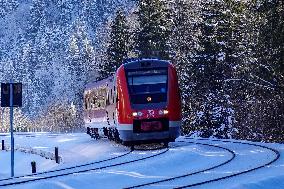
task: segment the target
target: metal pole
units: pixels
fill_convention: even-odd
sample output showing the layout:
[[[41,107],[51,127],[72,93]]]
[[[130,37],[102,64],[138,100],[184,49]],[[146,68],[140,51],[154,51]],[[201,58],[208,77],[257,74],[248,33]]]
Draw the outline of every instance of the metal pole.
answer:
[[[32,173],[36,173],[36,162],[34,161],[31,162],[32,169]]]
[[[11,177],[14,177],[14,143],[13,128],[13,86],[12,81],[11,79],[10,86],[10,121],[11,143]]]
[[[59,163],[59,158],[58,151],[58,147],[55,147],[55,159],[56,163],[60,164]]]
[[[1,108],[1,126],[3,130],[3,133],[5,131],[6,133],[7,131],[6,132],[4,126],[4,108]]]
[[[3,118],[2,120],[3,116],[3,114],[2,107],[0,112],[1,114],[1,128],[3,129],[4,128],[3,123]],[[2,130],[2,132],[3,132],[3,131]]]
[[[5,150],[4,140],[2,140],[2,150]]]

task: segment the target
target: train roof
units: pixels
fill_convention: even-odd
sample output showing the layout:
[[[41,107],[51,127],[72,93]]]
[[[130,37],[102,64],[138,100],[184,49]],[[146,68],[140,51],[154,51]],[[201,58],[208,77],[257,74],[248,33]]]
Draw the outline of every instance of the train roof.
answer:
[[[87,90],[99,87],[106,85],[108,85],[112,83],[113,81],[113,76],[110,76],[110,77],[97,81],[93,81],[88,83],[87,85],[86,83],[85,90]]]
[[[123,65],[125,69],[133,69],[150,68],[165,67],[169,67],[167,66],[171,63],[170,62],[166,60],[152,59],[140,59],[138,60],[129,61],[129,62],[123,64]]]
[[[155,68],[168,67],[170,63],[170,62],[166,60],[152,59],[134,59],[136,60],[130,59],[132,60],[129,60],[122,65],[126,70],[133,69],[144,69]],[[89,82],[85,87],[85,90],[89,90],[95,88],[104,86],[109,85],[112,83],[113,83],[114,76],[111,76],[109,77],[101,80]]]

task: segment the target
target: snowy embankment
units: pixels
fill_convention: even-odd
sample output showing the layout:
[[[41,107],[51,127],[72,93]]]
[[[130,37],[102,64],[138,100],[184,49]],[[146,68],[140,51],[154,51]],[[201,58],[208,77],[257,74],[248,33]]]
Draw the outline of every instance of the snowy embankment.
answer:
[[[128,148],[119,147],[115,144],[111,144],[106,140],[102,140],[98,142],[92,139],[87,135],[83,133],[69,134],[34,133],[19,133],[15,135],[15,176],[29,174],[31,173],[31,161],[36,161],[37,165],[37,172],[47,171],[93,161],[115,155],[111,152],[125,152]],[[0,163],[1,168],[0,173],[0,179],[5,178],[10,176],[10,151],[6,151],[10,149],[10,134],[0,134],[0,140],[5,140],[5,151],[0,151],[0,162],[5,162],[3,167]],[[54,153],[55,147],[59,147],[59,155],[61,158],[61,164],[56,164],[54,160]]]
[[[48,189],[52,188],[73,189],[78,188],[82,189],[95,188],[123,188],[161,181],[161,182],[146,185],[140,188],[169,188],[182,187],[218,178],[240,173],[247,170],[260,166],[269,162],[275,158],[275,153],[268,148],[273,148],[280,152],[280,158],[272,164],[259,169],[218,181],[199,185],[192,188],[207,188],[253,189],[280,189],[284,188],[284,149],[284,144],[255,143],[242,140],[243,144],[239,141],[229,140],[225,141],[208,139],[203,140],[181,137],[174,143],[170,143],[170,147],[168,151],[152,158],[137,161],[116,166],[105,166],[137,159],[160,153],[161,150],[151,151],[146,151],[136,150],[128,155],[117,159],[90,166],[83,167],[89,170],[49,179],[12,186],[6,188],[19,188],[23,189],[27,188],[31,189],[35,188]],[[16,145],[52,152],[55,146],[59,146],[59,152],[63,159],[63,164],[57,164],[53,161],[45,159],[39,156],[26,154],[24,155],[16,154],[16,159],[19,158],[22,160],[16,160],[16,174],[29,174],[31,169],[23,164],[30,165],[30,161],[36,159],[40,170],[51,170],[109,158],[125,153],[130,150],[123,146],[104,140],[96,141],[81,133],[73,134],[60,134],[38,133],[27,137],[27,135],[15,135]],[[1,162],[5,162],[5,165],[1,171],[0,177],[9,177],[9,153],[4,151],[0,153]],[[9,135],[0,137],[9,140]],[[178,177],[178,179],[169,179],[174,177]],[[224,162],[228,162],[223,165],[220,165]],[[182,175],[189,175],[180,177]]]
[[[43,150],[37,149],[35,149],[31,147],[28,148],[17,146],[13,149],[17,152],[20,152],[28,154],[32,154],[40,156],[46,159],[55,160],[55,153],[49,152]],[[10,145],[6,145],[5,148],[6,151],[10,151],[11,150],[11,146]],[[59,160],[59,162],[63,162],[62,157],[60,156],[58,156]]]
[[[248,183],[244,184],[241,184],[231,189],[283,189],[284,175],[282,176],[272,176],[267,178],[263,178],[263,180],[260,180],[256,182],[252,181]]]

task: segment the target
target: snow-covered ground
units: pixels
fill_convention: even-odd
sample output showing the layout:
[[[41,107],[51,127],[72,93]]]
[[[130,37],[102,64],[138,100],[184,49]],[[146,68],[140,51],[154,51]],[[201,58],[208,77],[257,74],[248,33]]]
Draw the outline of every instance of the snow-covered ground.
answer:
[[[109,158],[105,156],[112,156],[117,153],[124,152],[128,148],[117,148],[116,144],[111,144],[106,140],[102,140],[98,143],[97,141],[90,139],[87,135],[82,133],[72,134],[67,134],[63,135],[44,133],[30,134],[21,134],[15,135],[15,148],[27,149],[27,151],[31,151],[28,149],[33,149],[36,151],[44,151],[49,152],[54,154],[55,147],[58,147],[59,151],[59,156],[63,157],[61,164],[57,164],[53,161],[44,158],[38,155],[28,154],[30,153],[15,152],[15,176],[31,173],[31,161],[36,161],[37,165],[37,171],[39,172],[51,170],[83,163],[95,161],[102,158]],[[10,152],[4,151],[0,152],[0,162],[5,162],[3,169],[1,164],[0,178],[6,177],[10,176]],[[10,145],[10,136],[2,134],[0,138],[5,141],[5,145]]]
[[[81,172],[64,176],[17,185],[11,186],[5,186],[5,188],[39,188],[43,189],[47,188],[72,189],[78,188],[82,189],[93,188],[123,188],[135,186],[141,184],[163,180],[177,176],[185,175],[216,166],[231,159],[231,161],[224,165],[207,171],[177,179],[163,182],[142,187],[140,188],[174,188],[193,184],[233,174],[262,165],[270,161],[276,156],[274,152],[268,149],[257,146],[219,141],[191,139],[181,137],[174,143],[170,143],[170,147],[168,151],[164,149],[148,151],[136,150],[125,156],[109,161],[85,167],[94,170]],[[31,161],[37,161],[37,172],[52,170],[106,159],[129,153],[129,149],[121,145],[116,144],[105,139],[97,141],[82,133],[68,134],[33,133],[31,134],[26,133],[15,135],[15,141],[16,147],[39,150],[53,153],[54,147],[58,147],[63,160],[60,164],[56,164],[54,160],[46,159],[38,155],[19,152],[15,152],[15,176],[31,174]],[[263,168],[227,179],[197,186],[191,188],[213,188],[252,189],[280,189],[284,188],[284,160],[282,156],[284,153],[284,144],[277,144],[253,143],[273,148],[281,152],[280,158],[272,164]],[[0,151],[0,185],[2,179],[10,176],[10,152],[4,151]],[[134,160],[136,159],[144,159],[139,161],[111,167],[106,166]],[[5,134],[0,134],[0,139],[9,144],[10,136]],[[157,156],[146,159],[143,158],[156,155]],[[233,150],[235,157],[231,154]]]

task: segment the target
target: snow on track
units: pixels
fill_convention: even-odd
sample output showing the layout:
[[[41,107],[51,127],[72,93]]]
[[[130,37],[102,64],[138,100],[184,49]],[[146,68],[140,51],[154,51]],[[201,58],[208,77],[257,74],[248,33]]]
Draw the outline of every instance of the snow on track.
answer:
[[[182,173],[186,173],[185,171],[189,169],[196,170],[210,166],[214,166],[227,160],[232,156],[230,152],[224,150],[224,149],[208,145],[206,145],[174,143],[170,149],[166,154],[149,159],[146,161],[140,161],[133,163],[101,170],[95,170],[91,172],[86,172],[59,178],[48,180],[44,183],[40,182],[27,185],[27,187],[38,188],[43,188],[47,182],[49,186],[58,187],[58,183],[65,183],[63,184],[72,188],[79,188],[75,183],[81,183],[80,189],[87,188],[122,188],[131,185],[147,181],[153,181],[172,177],[172,175],[178,175]],[[145,155],[158,152],[150,151],[135,151],[135,155]],[[20,185],[20,188],[25,188],[25,185]],[[197,163],[201,161],[205,162],[203,164]],[[178,165],[177,162],[183,162]],[[84,185],[82,182],[84,179]]]
[[[3,179],[0,183],[0,187],[23,184],[25,183],[38,181],[43,180],[60,177],[70,175],[85,173],[91,171],[99,170],[114,167],[132,163],[156,157],[168,151],[168,149],[166,149],[161,151],[155,152],[154,151],[152,155],[145,156],[144,158],[145,153],[137,153],[141,156],[143,156],[138,158],[136,153],[134,152],[118,156],[117,158],[113,158],[92,163],[87,165],[83,165],[75,166],[68,168],[52,171],[47,172],[33,175],[22,176],[12,179]],[[115,162],[115,160],[127,155],[128,155],[126,159],[128,160],[126,160]],[[99,164],[99,166],[93,166],[96,165]],[[100,164],[103,162],[102,166]],[[133,157],[128,157],[131,156]]]
[[[233,162],[213,170],[215,171],[204,172],[196,177],[190,177],[190,180],[179,179],[173,186],[172,184],[171,188],[189,188],[202,185],[205,185],[209,183],[218,181],[226,179],[244,174],[263,168],[272,164],[276,162],[280,157],[280,152],[272,148],[263,145],[237,141],[221,140],[198,139],[196,140],[206,141],[206,140],[212,144],[212,142],[218,142],[220,145],[225,146],[229,144],[230,148],[235,151],[236,157]],[[247,150],[244,150],[244,146],[249,146],[245,148]],[[250,151],[249,147],[253,147]]]
[[[140,188],[161,188],[190,187],[201,189],[215,188],[252,189],[258,188],[265,189],[269,188],[273,189],[284,188],[284,182],[280,176],[284,171],[284,159],[277,152],[284,153],[284,145],[280,144],[269,144],[230,140],[225,141],[208,139],[190,139],[186,137],[181,137],[177,140],[185,142],[170,143],[170,149],[164,153],[165,149],[147,151],[141,150],[136,150],[129,155],[119,158],[115,160],[88,167],[88,170],[61,177],[12,186],[4,187],[7,188],[35,189],[36,188],[47,189],[53,188],[60,189],[111,188],[124,188],[168,179],[169,181],[144,186]],[[26,141],[20,144],[26,146],[31,146],[44,147],[51,150],[59,144],[64,161],[57,169],[79,164],[101,160],[125,153],[130,150],[129,149],[117,144],[103,140],[95,141],[82,134],[52,135],[40,133],[30,137],[22,136],[18,136],[17,142],[22,137]],[[160,153],[163,153],[152,158],[146,159],[142,158]],[[144,159],[138,161],[125,164],[123,162],[131,161],[140,158]],[[123,163],[124,164],[120,165],[110,166],[110,164]],[[181,177],[177,179],[171,179],[172,177]],[[0,136],[6,138],[10,138],[7,136]],[[98,154],[92,152],[103,152]],[[260,183],[265,185],[262,188]],[[70,161],[74,157],[74,162]],[[71,151],[72,157],[69,157]],[[191,174],[183,177],[180,176]],[[85,149],[85,146],[90,149]]]
[[[151,186],[166,182],[171,181],[178,179],[188,177],[197,174],[214,169],[218,167],[224,166],[226,164],[232,161],[236,156],[236,154],[232,151],[230,149],[214,145],[209,144],[205,144],[196,142],[183,141],[179,141],[179,142],[183,142],[193,144],[201,145],[205,146],[209,146],[217,148],[222,149],[230,153],[232,155],[228,159],[215,165],[201,169],[197,171],[192,171],[188,173],[164,179],[152,182],[146,183],[141,184],[129,187],[126,187],[127,189],[138,188],[147,186]]]
[[[30,148],[35,150],[39,150],[54,153],[54,148],[57,147],[59,148],[59,155],[62,156],[63,162],[59,164],[56,164],[55,161],[47,160],[39,156],[21,153],[16,152],[15,157],[15,176],[27,175],[31,173],[31,161],[36,161],[37,165],[37,172],[41,172],[64,168],[71,167],[75,165],[84,164],[88,163],[102,160],[117,156],[125,153],[129,151],[129,149],[120,145],[114,143],[110,143],[108,140],[104,140],[96,141],[90,138],[87,134],[81,133],[62,134],[42,133],[15,133],[15,146],[17,147]],[[4,152],[0,151],[0,153],[6,154],[5,157],[1,156],[0,157],[1,162],[6,162],[3,167],[0,162],[0,179],[6,178],[10,176],[10,152]],[[0,134],[0,140],[5,140],[5,145],[10,145],[10,135],[6,134]]]
[[[131,153],[131,151],[127,152],[127,153],[113,157],[107,159],[94,162],[87,163],[59,169],[48,171],[41,172],[32,174],[19,176],[2,179],[0,179],[0,186],[4,186],[18,184],[29,182],[35,180],[41,180],[49,178],[53,178],[53,177],[66,175],[75,173],[79,172],[83,172],[85,170],[83,169],[79,170],[78,169],[78,168],[82,168],[90,166],[93,166],[100,163],[112,161],[112,160],[123,157]],[[86,171],[88,171],[88,169],[85,169]],[[40,175],[40,179],[39,177]]]

